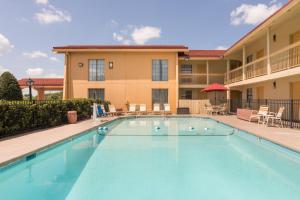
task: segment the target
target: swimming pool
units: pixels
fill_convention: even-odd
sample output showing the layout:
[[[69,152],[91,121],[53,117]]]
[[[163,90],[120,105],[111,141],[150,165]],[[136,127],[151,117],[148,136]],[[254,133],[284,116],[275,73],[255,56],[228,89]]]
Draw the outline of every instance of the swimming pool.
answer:
[[[14,164],[0,169],[0,183],[1,199],[111,199],[128,199],[132,200],[149,199],[185,199],[208,199],[212,200],[227,199],[233,200],[237,199],[250,200],[270,199],[274,200],[285,199],[294,200],[300,197],[300,158],[299,154],[273,144],[264,140],[259,140],[251,135],[210,119],[200,118],[149,118],[130,118],[117,120],[104,126],[109,130],[93,130],[71,140],[47,150],[28,157]]]

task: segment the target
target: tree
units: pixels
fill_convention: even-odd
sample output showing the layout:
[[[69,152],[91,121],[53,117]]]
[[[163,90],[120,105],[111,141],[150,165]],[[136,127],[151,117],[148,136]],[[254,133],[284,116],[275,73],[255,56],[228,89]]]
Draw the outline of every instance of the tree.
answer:
[[[0,100],[22,100],[23,98],[21,89],[16,78],[9,72],[4,72],[0,77]]]

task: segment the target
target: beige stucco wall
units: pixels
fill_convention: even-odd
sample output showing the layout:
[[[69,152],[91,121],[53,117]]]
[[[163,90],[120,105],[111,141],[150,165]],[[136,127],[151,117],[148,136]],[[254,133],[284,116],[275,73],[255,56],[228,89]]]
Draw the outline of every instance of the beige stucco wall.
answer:
[[[126,102],[140,104],[145,103],[148,109],[152,110],[152,89],[168,89],[168,100],[171,105],[171,109],[174,113],[176,109],[176,75],[177,53],[160,52],[156,53],[154,52],[111,52],[107,53],[71,53],[69,59],[69,87],[68,85],[69,95],[67,98],[88,98],[88,88],[101,88],[105,89],[105,99],[108,100],[118,108],[122,108],[126,110]],[[105,81],[88,81],[88,59],[104,59],[105,63]],[[156,81],[152,81],[152,59],[168,59],[168,81],[164,81],[160,82]],[[113,69],[109,69],[108,64],[109,62],[113,62]],[[83,63],[83,67],[79,68],[77,63]]]
[[[257,59],[257,52],[263,50],[264,52],[264,56],[268,55],[267,54],[266,50],[267,48],[267,35],[264,36],[257,40],[253,42],[246,46],[246,58],[251,55],[253,55],[253,61]]]
[[[290,99],[291,97],[290,87],[291,83],[299,82],[300,80],[300,75],[296,75],[288,77],[277,79],[275,80],[262,82],[238,87],[230,88],[233,89],[242,91],[243,99],[246,99],[246,92],[247,88],[252,88],[253,92],[253,98],[256,99],[258,98],[257,91],[257,87],[263,87],[264,99]],[[276,88],[273,87],[273,82],[276,81]]]
[[[298,31],[300,31],[300,13],[298,13],[297,16],[294,17],[287,20],[280,24],[273,27],[272,26],[270,30],[271,40],[270,45],[271,49],[271,53],[279,50],[285,47],[290,44],[290,35]],[[275,33],[277,39],[275,43],[274,41],[273,43],[272,38]]]
[[[272,55],[272,53],[284,48],[290,44],[290,35],[299,31],[300,31],[300,14],[299,12],[294,15],[287,18],[280,23],[274,25],[270,27],[270,52]],[[264,34],[263,34],[257,39],[246,44],[246,57],[252,54],[253,56],[253,60],[257,59],[256,58],[256,54],[259,50],[264,49],[264,53],[266,57],[267,53],[267,32],[266,30]],[[243,57],[242,52],[242,48],[240,48],[240,49],[234,52],[227,56],[226,57],[226,58],[233,59],[241,60],[241,62]],[[273,41],[273,35],[276,35],[276,41]]]

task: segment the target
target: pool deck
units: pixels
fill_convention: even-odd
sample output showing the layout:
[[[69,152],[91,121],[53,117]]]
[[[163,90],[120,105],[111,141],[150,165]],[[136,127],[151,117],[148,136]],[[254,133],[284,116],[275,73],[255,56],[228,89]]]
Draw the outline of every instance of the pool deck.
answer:
[[[206,115],[209,117],[216,120],[229,125],[236,128],[250,133],[264,139],[268,140],[272,142],[296,151],[300,152],[300,130],[298,129],[285,128],[273,127],[269,127],[264,124],[259,124],[238,119],[235,115],[226,116],[214,115]]]
[[[3,166],[25,156],[29,155],[33,153],[44,149],[52,145],[68,139],[88,130],[100,125],[106,122],[114,120],[119,117],[110,117],[106,118],[102,118],[101,120],[97,121],[90,120],[82,121],[76,124],[71,124],[43,130],[31,132],[23,135],[5,139],[0,141],[0,166]],[[197,116],[208,117],[232,126],[241,130],[243,130],[253,134],[259,137],[269,140],[282,146],[284,146],[296,151],[300,152],[300,130],[287,128],[268,127],[264,125],[255,123],[249,123],[249,122],[237,119],[236,116],[196,115]]]
[[[13,137],[5,139],[0,141],[0,166],[3,166],[18,159],[44,149],[50,146],[58,143],[80,134],[85,131],[89,130],[106,122],[116,119],[118,117],[106,117],[108,118],[103,118],[96,121],[90,120],[92,119],[79,122],[75,124],[70,124],[56,127],[27,133],[20,136]]]

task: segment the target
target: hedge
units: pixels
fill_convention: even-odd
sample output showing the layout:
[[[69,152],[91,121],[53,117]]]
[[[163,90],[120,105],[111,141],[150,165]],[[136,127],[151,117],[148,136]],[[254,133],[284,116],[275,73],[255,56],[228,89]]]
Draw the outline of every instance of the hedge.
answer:
[[[73,110],[77,110],[78,120],[90,118],[92,114],[91,106],[93,102],[92,100],[71,100],[67,101],[45,101],[29,103],[25,101],[16,101],[12,102],[6,101],[0,101],[0,138],[15,135],[23,132],[45,128],[47,128],[68,123],[67,122],[67,112]]]

